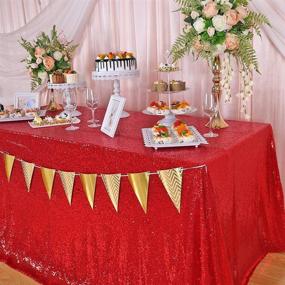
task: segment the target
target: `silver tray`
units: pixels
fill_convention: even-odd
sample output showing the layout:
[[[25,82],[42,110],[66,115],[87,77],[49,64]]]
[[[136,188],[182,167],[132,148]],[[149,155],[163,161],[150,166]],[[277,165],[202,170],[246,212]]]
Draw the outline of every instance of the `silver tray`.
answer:
[[[0,123],[7,122],[11,122],[26,121],[30,121],[34,119],[34,116],[22,116],[24,117],[19,117],[9,118],[11,117],[5,118],[0,118]],[[42,110],[38,112],[40,113],[37,115],[41,117],[45,116],[46,112],[46,110]]]
[[[189,146],[193,147],[197,147],[201,144],[208,144],[207,140],[202,136],[194,126],[188,126],[188,127],[192,132],[196,138],[192,141],[188,142],[179,142],[175,134],[171,131],[170,130],[171,136],[171,142],[169,143],[156,143],[153,139],[152,129],[150,128],[143,128],[142,131],[143,138],[145,147],[151,147],[157,150],[159,148],[168,148],[175,147],[173,148],[180,147],[189,147]]]

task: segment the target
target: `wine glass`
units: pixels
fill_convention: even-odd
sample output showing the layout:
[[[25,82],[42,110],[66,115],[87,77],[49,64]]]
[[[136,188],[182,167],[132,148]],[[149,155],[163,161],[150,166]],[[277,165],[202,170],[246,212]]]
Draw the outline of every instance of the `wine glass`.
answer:
[[[91,124],[87,126],[91,128],[96,128],[101,126],[98,122],[100,121],[96,120],[95,119],[95,111],[98,107],[98,104],[99,100],[98,95],[95,95],[92,90],[87,88],[86,91],[86,104],[88,108],[92,111],[92,119],[87,122],[90,122]]]
[[[74,118],[72,116],[73,112],[76,110],[77,106],[77,99],[76,94],[74,90],[65,90],[64,94],[63,95],[63,106],[65,111],[69,114],[71,122],[71,124],[70,126],[66,128],[66,130],[71,131],[73,131],[79,129],[79,127],[73,125]]]
[[[207,94],[207,92],[204,97],[203,105],[204,113],[208,116],[210,117],[209,126],[210,129],[208,133],[204,134],[204,138],[205,137],[209,138],[218,137],[218,134],[213,132],[212,127],[212,122],[215,115],[217,114],[218,110],[217,103],[213,94],[211,93]]]

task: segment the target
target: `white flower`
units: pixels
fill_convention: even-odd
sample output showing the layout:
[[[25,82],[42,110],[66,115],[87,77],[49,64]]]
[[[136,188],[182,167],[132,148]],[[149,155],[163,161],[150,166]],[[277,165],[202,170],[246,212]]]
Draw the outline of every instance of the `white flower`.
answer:
[[[200,17],[201,18],[199,18],[194,22],[193,26],[195,30],[196,30],[198,34],[202,33],[205,29],[205,21],[204,19]]]
[[[62,53],[59,51],[55,51],[53,54],[53,56],[56,61],[60,61],[62,57]]]
[[[39,64],[43,63],[42,62],[42,59],[40,57],[36,59],[36,63]]]
[[[223,15],[217,15],[213,17],[212,22],[216,30],[220,32],[225,31],[227,28],[226,19],[225,15],[221,16]]]
[[[48,75],[46,71],[39,71],[38,74],[39,79],[40,78],[42,82],[46,80],[44,79],[46,79]]]
[[[192,11],[191,13],[191,17],[194,21],[198,16],[199,18],[199,13],[196,11]]]
[[[31,66],[32,69],[34,69],[38,68],[38,64],[34,63],[32,63]]]
[[[208,35],[211,37],[213,37],[215,33],[215,28],[211,27],[210,26],[207,30]]]
[[[66,56],[64,56],[64,61],[68,61],[68,57]]]
[[[27,61],[31,61],[32,59],[32,57],[29,53],[28,56],[26,58]]]

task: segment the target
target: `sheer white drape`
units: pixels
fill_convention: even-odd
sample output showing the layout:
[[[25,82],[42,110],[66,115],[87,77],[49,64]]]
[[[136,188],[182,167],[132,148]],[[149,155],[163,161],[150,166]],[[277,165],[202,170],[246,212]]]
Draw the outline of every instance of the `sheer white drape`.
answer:
[[[80,43],[81,47],[76,56],[74,62],[75,68],[87,82],[100,96],[102,105],[106,105],[112,92],[112,82],[91,81],[91,72],[94,68],[94,59],[98,53],[120,50],[134,51],[142,74],[139,78],[131,80],[123,80],[121,84],[122,93],[127,97],[126,109],[141,111],[150,100],[158,99],[156,95],[147,91],[158,77],[156,67],[163,60],[164,54],[179,33],[183,24],[183,19],[175,11],[177,7],[173,0],[98,0],[96,7],[92,9],[90,20],[85,27],[82,39]],[[253,0],[251,5],[254,9],[268,15],[273,28],[264,28],[262,39],[256,38],[255,44],[258,54],[262,75],[254,75],[255,93],[252,99],[252,117],[254,121],[267,122],[273,125],[277,146],[280,169],[282,178],[285,186],[285,134],[283,125],[285,121],[285,104],[284,100],[285,84],[285,32],[285,14],[284,1],[278,0]],[[31,19],[37,12],[44,13],[39,11],[46,5],[62,5],[64,1],[82,3],[86,0],[41,0],[0,0],[0,13],[5,14],[5,20],[0,18],[0,26],[3,32],[14,30],[26,23],[28,18],[28,12],[23,13],[23,9],[29,11]],[[203,94],[211,90],[211,74],[206,63],[202,61],[194,62],[191,56],[187,56],[181,62],[182,71],[175,74],[175,78],[185,80],[190,88],[188,92],[175,98],[179,99],[183,96],[199,109]],[[73,38],[69,25],[75,24],[74,16],[57,9],[51,10],[49,26],[42,22],[38,25],[32,24],[35,34],[43,30],[48,31],[54,22],[62,28],[69,39]],[[9,71],[2,63],[9,53],[1,45],[5,40],[6,34],[2,34],[0,38],[0,87],[1,101],[13,95],[7,81],[8,75],[2,75]],[[234,95],[237,91],[237,79],[233,86],[233,101],[229,104],[223,104],[223,112],[226,118],[239,119],[238,98]],[[21,90],[28,85],[23,66],[16,65],[23,73],[14,75],[14,90]],[[14,45],[10,48],[19,50],[22,59],[24,53],[14,41]],[[27,17],[26,22],[22,20],[23,14]],[[2,11],[3,3],[8,6]],[[20,80],[19,85],[15,83],[15,79]],[[90,0],[94,6],[96,0]],[[91,3],[88,11],[91,12]],[[12,9],[9,4],[14,4]],[[202,114],[200,109],[197,114]],[[33,38],[32,32],[29,38]],[[5,28],[2,27],[4,21]]]
[[[19,62],[27,55],[25,51],[18,42],[21,36],[29,40],[34,39],[41,31],[49,32],[54,24],[57,26],[59,31],[64,30],[67,39],[72,39],[76,42],[80,41],[87,22],[95,4],[96,0],[65,0],[51,1],[42,8],[39,1],[10,1],[2,0],[0,3],[0,10],[3,15],[8,15],[0,19],[2,27],[2,22],[14,22],[11,25],[5,24],[5,29],[9,29],[13,28],[17,25],[22,26],[11,32],[0,33],[0,101],[5,104],[13,102],[13,94],[17,91],[24,91],[28,89],[30,85],[28,75],[23,63]],[[24,8],[29,5],[32,8]],[[33,19],[28,22],[29,17]],[[24,26],[25,21],[28,21]],[[35,14],[37,15],[32,18]],[[24,5],[15,5],[18,4]]]

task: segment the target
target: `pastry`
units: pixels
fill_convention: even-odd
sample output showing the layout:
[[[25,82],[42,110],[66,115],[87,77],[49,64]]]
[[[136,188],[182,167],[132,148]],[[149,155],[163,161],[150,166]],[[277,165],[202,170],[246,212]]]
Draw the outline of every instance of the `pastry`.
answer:
[[[176,67],[176,65],[172,63],[172,64],[165,63],[161,63],[159,66],[159,71],[162,72],[169,72],[178,71],[179,69],[180,68]]]
[[[177,120],[173,123],[172,128],[173,133],[176,135],[176,136],[179,142],[190,142],[194,140],[195,138],[195,137],[191,130],[190,130],[185,122],[181,120]]]
[[[186,88],[186,83],[183,81],[172,80],[170,83],[170,87],[169,85],[170,91],[176,91],[176,92],[185,90]]]
[[[115,53],[111,52],[102,54],[98,54],[95,61],[95,71],[98,73],[105,73],[118,71],[121,72],[135,70],[137,69],[137,63],[136,59],[133,54],[134,53],[123,51],[125,52],[119,52]]]
[[[172,142],[171,141],[171,136],[167,127],[163,125],[158,124],[152,127],[152,129],[153,139],[155,143],[163,144]]]
[[[69,70],[65,72],[64,75],[65,83],[70,84],[74,84],[78,82],[78,73],[77,75],[76,71],[72,70]]]
[[[191,108],[188,102],[184,101],[174,101],[171,105],[171,109],[174,114],[184,114],[188,112]]]
[[[56,71],[51,75],[50,74],[50,79],[51,83],[56,84],[60,84],[65,83],[64,74],[63,76],[62,72]]]
[[[168,85],[165,81],[161,80],[157,81],[156,80],[153,84],[153,91],[158,92],[164,92],[168,90]]]
[[[165,115],[169,113],[169,109],[167,105],[164,101],[152,101],[148,107],[147,106],[147,111],[151,113],[151,114],[160,115]]]

